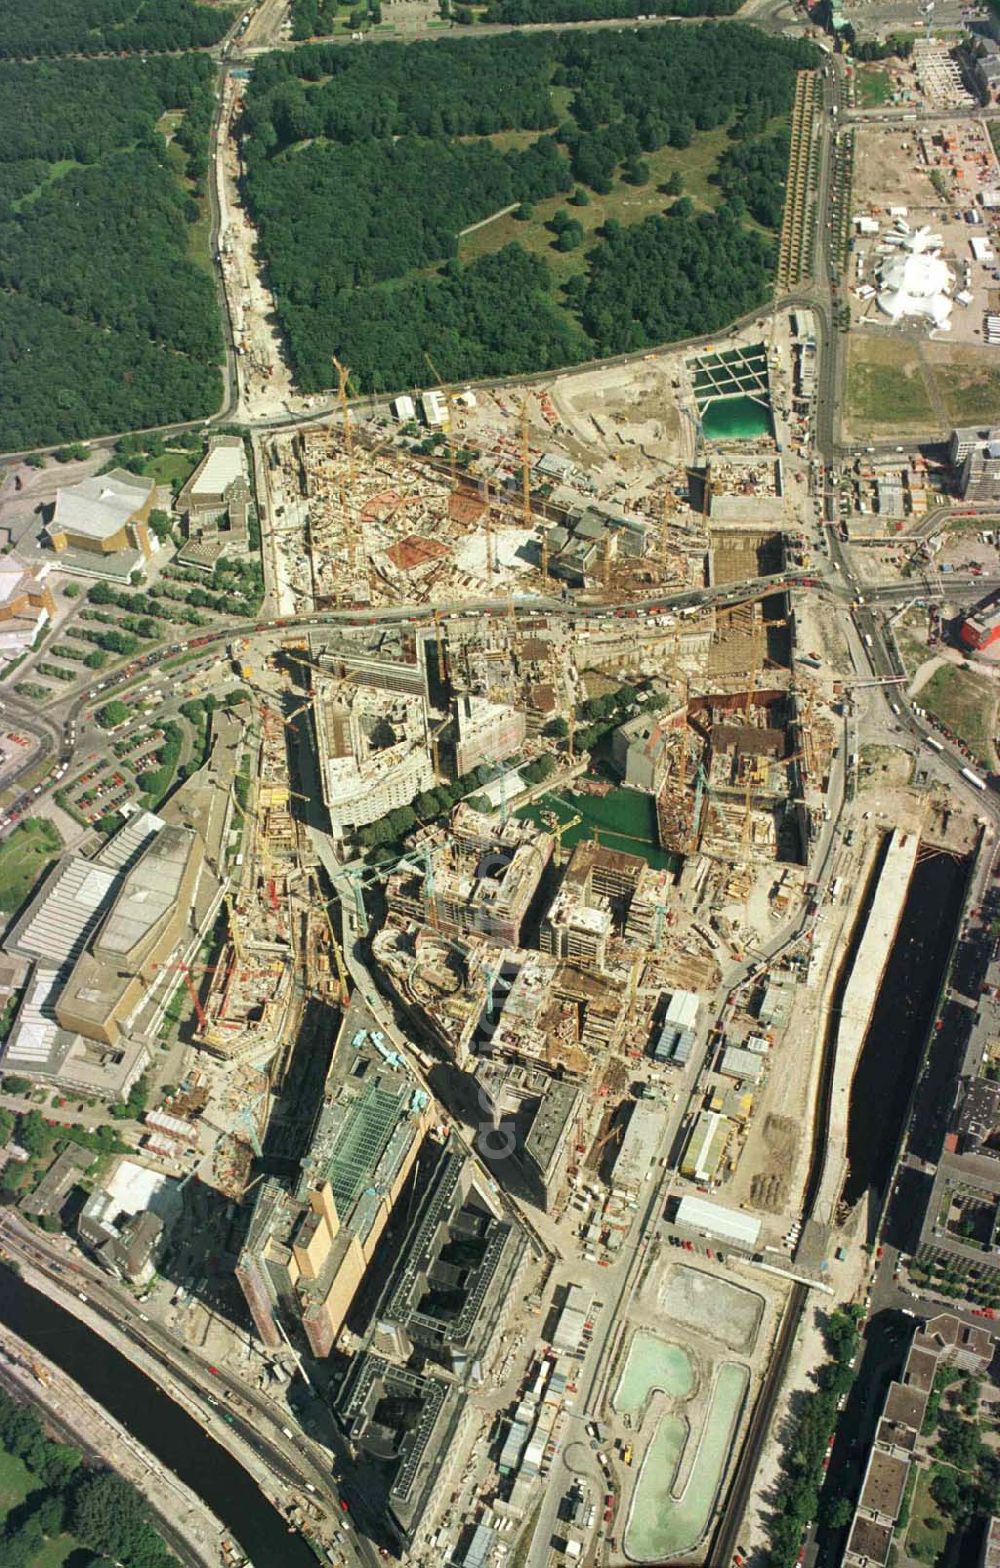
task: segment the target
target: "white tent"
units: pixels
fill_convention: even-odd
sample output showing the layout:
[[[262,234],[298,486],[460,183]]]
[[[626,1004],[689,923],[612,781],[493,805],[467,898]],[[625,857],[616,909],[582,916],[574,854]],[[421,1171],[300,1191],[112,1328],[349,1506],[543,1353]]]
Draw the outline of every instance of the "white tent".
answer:
[[[878,302],[879,308],[894,321],[907,316],[922,316],[932,321],[937,329],[949,329],[952,306],[951,291],[954,284],[953,274],[940,256],[941,237],[924,228],[902,238],[902,245],[882,261],[880,268]]]

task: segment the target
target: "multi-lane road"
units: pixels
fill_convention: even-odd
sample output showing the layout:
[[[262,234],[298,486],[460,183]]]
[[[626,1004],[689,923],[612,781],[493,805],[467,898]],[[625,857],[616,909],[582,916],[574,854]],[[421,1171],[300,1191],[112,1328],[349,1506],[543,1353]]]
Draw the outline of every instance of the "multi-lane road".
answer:
[[[87,1309],[166,1371],[165,1390],[191,1411],[214,1440],[227,1447],[258,1481],[266,1476],[264,1488],[280,1504],[321,1505],[343,1532],[336,1548],[352,1568],[375,1568],[380,1558],[370,1542],[344,1519],[340,1492],[333,1478],[335,1462],[331,1453],[299,1430],[290,1436],[289,1417],[258,1391],[220,1366],[207,1362],[190,1346],[142,1312],[134,1297],[110,1282],[106,1274],[24,1224],[13,1210],[0,1218],[0,1240],[5,1251],[71,1297],[84,1293]]]

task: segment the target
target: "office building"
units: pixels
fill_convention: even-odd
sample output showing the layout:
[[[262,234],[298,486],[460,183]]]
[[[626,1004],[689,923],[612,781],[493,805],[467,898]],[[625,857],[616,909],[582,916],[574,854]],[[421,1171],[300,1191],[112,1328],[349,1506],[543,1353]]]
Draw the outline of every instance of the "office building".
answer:
[[[261,1184],[236,1272],[262,1341],[274,1349],[284,1342],[279,1320],[287,1333],[303,1332],[314,1356],[328,1356],[432,1122],[433,1106],[396,1052],[387,1048],[379,1032],[363,1026],[368,1016],[354,1004],[344,1016],[313,1137],[292,1191],[270,1178]]]
[[[456,700],[456,740],[455,744],[456,772],[459,776],[467,774],[480,765],[503,762],[518,753],[524,744],[526,732],[525,714],[506,704],[492,702],[483,697],[464,695]]]
[[[421,791],[431,788],[435,782],[430,750],[425,699],[421,694],[316,677],[313,707],[321,784],[334,838],[344,839],[398,807],[409,804]]]

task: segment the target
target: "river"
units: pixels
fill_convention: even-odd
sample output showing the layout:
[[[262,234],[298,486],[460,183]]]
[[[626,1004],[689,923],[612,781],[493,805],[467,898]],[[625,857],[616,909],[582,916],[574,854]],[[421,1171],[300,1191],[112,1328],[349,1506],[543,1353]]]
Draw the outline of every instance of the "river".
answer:
[[[316,1568],[316,1557],[303,1538],[291,1531],[240,1464],[137,1367],[98,1334],[6,1268],[0,1274],[0,1320],[69,1375],[204,1502],[251,1555],[253,1568]]]

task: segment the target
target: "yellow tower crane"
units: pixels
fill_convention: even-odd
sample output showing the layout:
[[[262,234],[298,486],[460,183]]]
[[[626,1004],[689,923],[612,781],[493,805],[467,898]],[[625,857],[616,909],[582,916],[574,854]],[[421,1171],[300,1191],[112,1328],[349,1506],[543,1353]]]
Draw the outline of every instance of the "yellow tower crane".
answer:
[[[561,820],[555,812],[549,811],[543,814],[543,818],[556,840],[556,852],[555,861],[557,866],[562,863],[562,844],[564,835],[583,821],[581,815],[577,814],[565,821]]]
[[[237,962],[243,964],[245,959],[235,906],[230,893],[226,891],[223,897],[228,916],[230,937]]]
[[[453,491],[458,490],[457,455],[455,439],[454,397],[451,390],[443,381],[430,355],[425,352],[424,357],[432,373],[445,400],[446,412],[445,432],[448,444],[451,485]]]
[[[496,564],[495,559],[495,543],[492,526],[492,515],[488,477],[484,482],[485,519],[484,520],[486,545],[486,565],[488,584],[492,586]]]
[[[349,474],[352,484],[355,477],[353,431],[348,399],[348,391],[350,371],[334,354],[332,361],[338,375],[338,390],[337,395],[341,413],[345,452],[348,456]]]
[[[350,991],[348,979],[343,953],[332,923],[328,906],[324,903],[323,910],[328,930],[339,982],[341,1007],[347,1007],[350,997]]]
[[[524,527],[530,530],[533,520],[531,494],[529,425],[528,414],[528,396],[526,392],[521,400],[520,417],[521,456],[522,462],[522,518]]]

